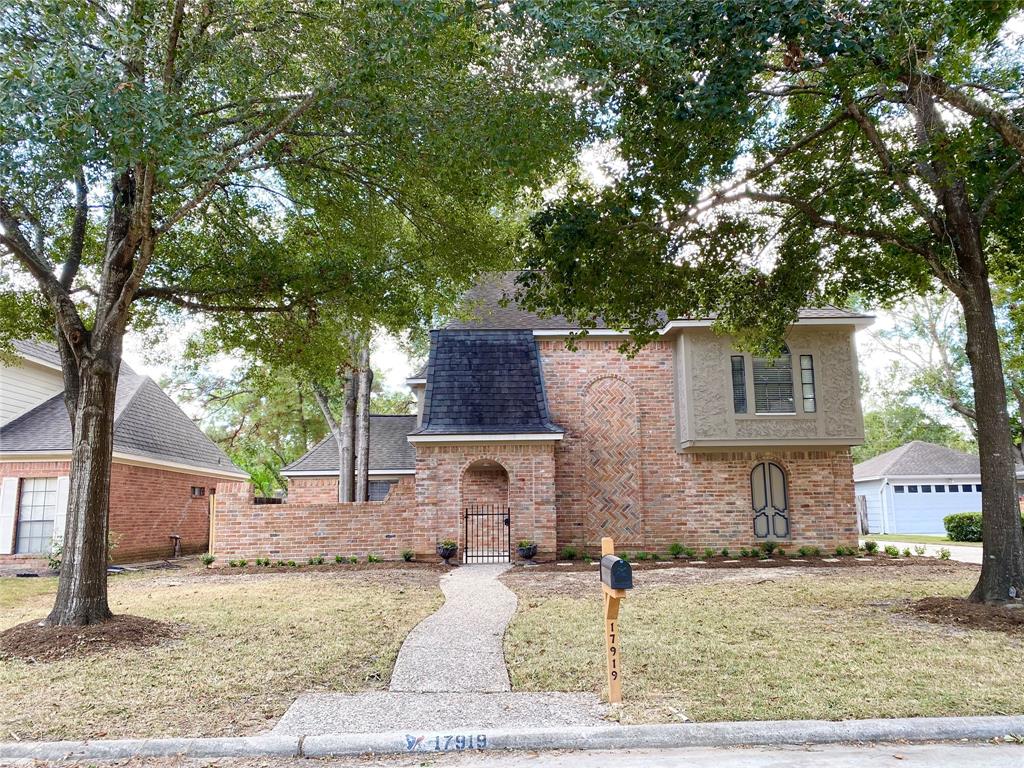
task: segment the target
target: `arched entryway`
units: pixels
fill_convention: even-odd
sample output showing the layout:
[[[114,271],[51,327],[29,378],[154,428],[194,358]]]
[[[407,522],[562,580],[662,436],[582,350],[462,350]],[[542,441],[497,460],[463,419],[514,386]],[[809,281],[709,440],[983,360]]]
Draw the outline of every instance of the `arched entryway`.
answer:
[[[469,465],[463,473],[461,484],[461,495],[463,518],[463,560],[467,563],[484,563],[509,562],[511,550],[509,495],[509,476],[507,470],[499,462],[489,459],[480,459]]]

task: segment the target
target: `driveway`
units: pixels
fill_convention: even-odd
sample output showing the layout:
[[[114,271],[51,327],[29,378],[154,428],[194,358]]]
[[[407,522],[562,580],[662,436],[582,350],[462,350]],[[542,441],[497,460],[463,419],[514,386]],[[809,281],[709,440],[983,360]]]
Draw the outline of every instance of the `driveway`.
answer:
[[[965,563],[976,564],[982,564],[982,547],[924,544],[926,555],[932,557],[938,557],[941,549],[948,549],[950,553],[950,559]],[[901,552],[907,548],[915,552],[915,547],[923,545],[913,542],[905,542],[888,540],[878,542],[880,551],[886,546],[896,546]],[[864,539],[859,542],[863,545]]]

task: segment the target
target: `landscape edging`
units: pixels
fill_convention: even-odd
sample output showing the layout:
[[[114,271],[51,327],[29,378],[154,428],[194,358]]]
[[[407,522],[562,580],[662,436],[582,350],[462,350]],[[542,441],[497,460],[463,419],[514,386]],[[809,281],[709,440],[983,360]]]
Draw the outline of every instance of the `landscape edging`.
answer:
[[[286,757],[323,757],[366,754],[451,752],[477,750],[520,750],[716,747],[818,744],[853,742],[928,742],[961,740],[980,741],[1024,733],[1024,715],[939,718],[916,718],[833,721],[761,721],[527,729],[455,729],[451,732],[326,734],[300,737],[272,735],[241,737],[144,739],[0,743],[0,759],[31,759],[48,761],[180,756],[211,758],[271,756]]]

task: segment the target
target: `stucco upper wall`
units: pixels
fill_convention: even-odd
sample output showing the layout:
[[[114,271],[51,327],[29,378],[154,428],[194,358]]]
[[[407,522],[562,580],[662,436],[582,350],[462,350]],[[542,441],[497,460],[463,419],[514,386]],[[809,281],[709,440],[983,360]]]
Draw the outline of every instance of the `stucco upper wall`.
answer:
[[[21,360],[16,366],[0,365],[0,427],[64,390],[63,378],[61,371],[26,360]]]
[[[750,354],[745,355],[748,414],[734,414],[732,391],[731,357],[741,353],[734,348],[732,338],[701,328],[684,329],[675,340],[676,400],[678,411],[678,445],[682,450],[751,445],[854,445],[863,442],[863,424],[860,406],[859,379],[853,325],[791,327],[786,340],[792,356],[796,413],[781,415],[759,415],[754,412],[754,394]],[[800,383],[799,355],[813,355],[817,412],[803,413]]]

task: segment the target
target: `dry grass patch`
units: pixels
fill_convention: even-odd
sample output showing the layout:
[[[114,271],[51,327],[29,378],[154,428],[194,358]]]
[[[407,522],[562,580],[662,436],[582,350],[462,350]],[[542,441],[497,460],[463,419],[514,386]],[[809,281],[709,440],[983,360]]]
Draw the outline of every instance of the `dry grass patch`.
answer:
[[[687,717],[698,721],[1013,714],[1024,713],[1024,693],[1019,662],[1024,643],[1003,633],[935,626],[912,616],[909,602],[929,595],[965,595],[974,584],[978,570],[964,567],[946,570],[908,569],[746,571],[747,577],[710,577],[705,583],[641,585],[624,603],[620,619],[625,707],[621,719],[631,722],[667,722]],[[506,580],[520,596],[520,608],[506,636],[506,654],[515,690],[602,691],[604,681],[601,603],[594,575],[582,576],[590,590],[553,594],[548,587],[519,574]]]
[[[407,632],[442,603],[436,573],[425,571],[403,575],[390,570],[385,578],[362,572],[357,578],[343,573],[213,577],[203,574],[162,572],[110,582],[112,611],[185,625],[181,637],[150,648],[123,650],[42,664],[13,660],[0,661],[0,740],[152,736],[244,735],[266,729],[300,693],[309,690],[355,691],[386,688],[399,647]],[[1,630],[48,613],[57,580],[32,579],[49,587],[26,589],[15,579],[0,579]]]

